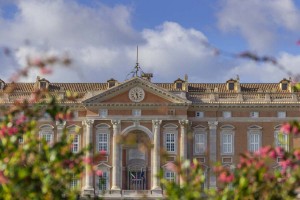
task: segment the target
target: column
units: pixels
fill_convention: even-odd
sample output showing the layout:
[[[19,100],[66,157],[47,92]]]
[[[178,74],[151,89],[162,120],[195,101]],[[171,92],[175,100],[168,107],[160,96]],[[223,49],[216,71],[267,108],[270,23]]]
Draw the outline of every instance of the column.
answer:
[[[218,121],[210,121],[208,122],[209,130],[209,139],[210,143],[209,146],[210,146],[209,150],[210,164],[212,164],[216,163],[217,159],[217,129]],[[210,171],[209,174],[210,179],[209,180],[209,187],[212,188],[216,188],[216,176],[212,169]],[[210,169],[211,169],[213,168],[211,166]]]
[[[180,125],[181,134],[180,145],[180,157],[182,160],[186,160],[187,158],[187,126],[189,121],[187,120],[181,120],[179,121]]]
[[[158,176],[160,168],[160,125],[162,121],[160,120],[153,120],[152,123],[152,128],[154,136],[153,141],[153,145],[154,143],[152,154],[153,154],[152,173],[152,190],[158,190],[160,191],[161,189]]]
[[[57,131],[57,141],[60,141],[63,133],[63,130],[66,124],[66,121],[60,122],[61,121],[56,121]]]
[[[93,151],[91,147],[90,149],[86,151],[86,153],[85,157],[87,162],[85,166],[85,179],[84,194],[87,195],[94,195],[93,178],[93,174],[91,170],[91,163],[88,162],[92,160],[93,153],[91,152]],[[94,120],[86,119],[87,120],[83,121],[83,125],[85,125],[85,145],[86,147],[90,147],[92,146],[92,142],[93,126]]]
[[[120,131],[120,120],[112,120],[113,128],[113,139],[112,159],[112,186],[111,190],[121,190],[120,184],[121,176],[122,176],[121,171],[121,164],[119,147],[118,140],[119,135]]]
[[[180,142],[180,158],[181,162],[185,161],[187,158],[187,126],[189,121],[187,120],[181,120],[179,121],[180,125],[180,135],[181,133]],[[184,182],[184,180],[182,176],[180,176],[180,184],[181,186]]]

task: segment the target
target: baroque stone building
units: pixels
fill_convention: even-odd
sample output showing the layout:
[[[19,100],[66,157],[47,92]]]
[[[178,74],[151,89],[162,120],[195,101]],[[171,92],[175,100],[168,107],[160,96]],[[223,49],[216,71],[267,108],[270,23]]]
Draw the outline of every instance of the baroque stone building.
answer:
[[[128,80],[121,82],[111,79],[103,83],[53,83],[38,77],[35,83],[16,83],[12,92],[6,94],[4,89],[12,84],[0,80],[0,88],[4,95],[1,96],[1,105],[8,104],[19,98],[29,98],[35,88],[44,88],[57,97],[60,103],[71,108],[75,114],[75,118],[72,122],[58,123],[54,124],[46,118],[40,121],[40,134],[52,143],[58,140],[63,128],[70,130],[79,129],[79,133],[74,133],[73,149],[74,153],[86,145],[92,145],[93,149],[86,153],[87,157],[94,156],[93,164],[103,171],[103,182],[99,183],[99,177],[91,173],[80,180],[76,179],[70,184],[74,187],[80,187],[83,195],[103,195],[102,190],[106,191],[104,196],[108,198],[139,198],[145,195],[150,198],[163,197],[163,190],[156,175],[162,168],[165,178],[181,183],[180,179],[176,174],[165,167],[167,163],[174,162],[177,157],[184,159],[197,159],[203,166],[206,178],[204,187],[217,187],[217,179],[213,172],[212,167],[215,161],[234,169],[239,158],[239,154],[246,151],[254,152],[264,145],[270,145],[281,146],[288,150],[299,143],[298,138],[289,138],[284,135],[284,141],[278,139],[279,130],[282,123],[289,120],[299,119],[299,103],[300,93],[293,90],[290,80],[284,79],[277,83],[240,83],[239,79],[231,79],[224,83],[189,83],[186,75],[184,79],[178,79],[171,83],[151,83],[151,75],[145,74],[140,77],[134,77]],[[76,92],[79,96],[76,102],[67,100],[65,96],[67,91]],[[105,156],[100,158],[95,155],[101,151],[105,151]],[[166,153],[167,157],[161,158],[162,149]],[[133,138],[133,142],[125,142],[129,138]],[[274,168],[278,167],[275,162]]]

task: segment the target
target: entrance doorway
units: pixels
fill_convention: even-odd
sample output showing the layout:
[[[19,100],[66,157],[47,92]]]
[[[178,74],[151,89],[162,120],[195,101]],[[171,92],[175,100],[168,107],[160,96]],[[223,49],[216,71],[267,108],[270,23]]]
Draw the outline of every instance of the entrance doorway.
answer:
[[[146,176],[147,172],[142,169],[139,171],[133,171],[129,170],[128,173],[128,181],[129,181],[128,185],[128,189],[131,190],[146,190],[147,186],[146,187],[147,181],[146,183],[147,178]]]

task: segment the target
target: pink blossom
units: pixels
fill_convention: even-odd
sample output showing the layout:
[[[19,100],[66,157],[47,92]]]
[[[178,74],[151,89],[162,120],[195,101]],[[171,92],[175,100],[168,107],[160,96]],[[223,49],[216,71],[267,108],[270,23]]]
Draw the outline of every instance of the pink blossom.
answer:
[[[24,115],[22,115],[19,117],[18,118],[16,121],[16,125],[19,125],[25,122],[26,120],[26,116]]]
[[[286,123],[282,125],[280,131],[287,134],[291,132],[292,126],[288,123]]]
[[[279,162],[279,164],[282,168],[284,170],[291,166],[292,164],[291,160],[286,160]]]
[[[296,135],[300,132],[299,131],[298,127],[294,126],[292,128],[292,133]]]
[[[177,167],[174,163],[168,162],[166,165],[166,169],[171,171],[176,172],[177,171]]]
[[[277,155],[275,150],[271,150],[269,153],[269,157],[275,159]]]
[[[18,132],[18,129],[16,127],[12,127],[8,129],[8,135],[13,135]]]
[[[0,171],[0,184],[4,184],[8,182],[8,180],[5,176],[3,172],[4,171]]]
[[[83,162],[87,164],[91,164],[92,162],[92,158],[88,157],[84,157],[86,158],[83,158]]]
[[[234,177],[232,174],[228,174],[227,172],[223,172],[219,175],[218,179],[219,181],[225,183],[229,183],[233,181]]]
[[[104,150],[100,150],[99,153],[101,155],[106,155],[107,152]]]
[[[299,159],[300,161],[300,149],[298,149],[294,151],[294,155],[298,161]]]
[[[96,170],[96,172],[95,172],[97,176],[102,176],[103,174],[104,173],[100,170]]]
[[[275,151],[278,157],[282,158],[284,155],[284,149],[281,147],[277,147],[276,146]]]

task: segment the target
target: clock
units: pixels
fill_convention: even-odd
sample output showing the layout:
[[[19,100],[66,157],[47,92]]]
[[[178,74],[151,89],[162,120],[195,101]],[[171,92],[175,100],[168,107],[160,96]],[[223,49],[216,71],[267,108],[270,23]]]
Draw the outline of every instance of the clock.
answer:
[[[143,89],[139,87],[135,87],[131,89],[130,88],[129,95],[129,99],[134,102],[140,102],[144,99],[145,95],[145,93]]]

